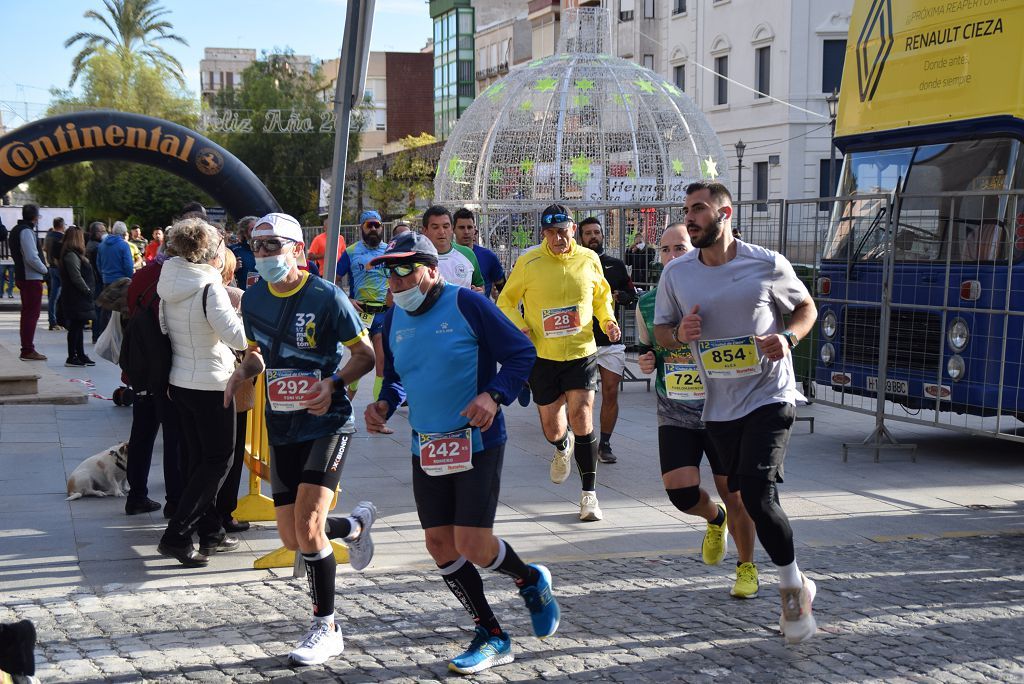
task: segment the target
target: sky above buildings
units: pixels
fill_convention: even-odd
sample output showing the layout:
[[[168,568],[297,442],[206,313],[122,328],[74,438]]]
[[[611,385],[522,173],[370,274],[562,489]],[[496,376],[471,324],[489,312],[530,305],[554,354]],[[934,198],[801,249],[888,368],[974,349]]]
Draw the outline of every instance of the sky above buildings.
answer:
[[[344,28],[346,0],[292,0],[288,2],[265,0],[162,0],[177,33],[189,41],[188,47],[173,43],[163,44],[185,67],[188,88],[199,97],[199,63],[205,47],[241,47],[272,51],[290,47],[296,54],[308,54],[318,60],[338,57]],[[86,10],[103,10],[102,0],[0,0],[0,15],[6,28],[0,41],[0,114],[5,125],[12,129],[41,116],[51,99],[50,88],[66,88],[71,71],[71,62],[79,47],[63,48],[64,41],[79,31],[102,33],[105,29],[98,21],[82,18]],[[418,52],[433,33],[426,0],[376,0],[371,50]]]

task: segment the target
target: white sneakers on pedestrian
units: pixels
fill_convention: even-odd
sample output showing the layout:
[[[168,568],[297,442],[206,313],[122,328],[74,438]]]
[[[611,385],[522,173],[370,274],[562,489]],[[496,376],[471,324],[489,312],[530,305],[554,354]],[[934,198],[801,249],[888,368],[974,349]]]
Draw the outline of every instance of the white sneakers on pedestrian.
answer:
[[[359,521],[361,528],[360,534],[354,539],[346,541],[349,552],[349,564],[354,570],[361,571],[367,567],[372,560],[374,552],[374,545],[371,534],[371,528],[377,516],[377,511],[375,506],[371,501],[361,501],[350,512],[351,517]]]
[[[565,450],[556,450],[550,468],[550,478],[553,483],[558,484],[565,482],[571,471],[571,460],[574,449],[574,436],[571,430],[567,432],[568,443]]]
[[[599,506],[598,500],[595,492],[589,491],[581,491],[579,520],[583,521],[598,521],[603,519],[603,514]]]
[[[332,622],[314,620],[310,629],[300,641],[295,649],[289,654],[289,658],[296,664],[305,665],[318,665],[342,653],[344,649],[344,644],[341,630]]]
[[[804,585],[800,588],[780,588],[782,604],[782,613],[780,619],[780,628],[788,644],[798,644],[812,637],[816,632],[817,627],[812,611],[812,605],[816,592],[816,586],[814,582],[801,573],[801,578]]]

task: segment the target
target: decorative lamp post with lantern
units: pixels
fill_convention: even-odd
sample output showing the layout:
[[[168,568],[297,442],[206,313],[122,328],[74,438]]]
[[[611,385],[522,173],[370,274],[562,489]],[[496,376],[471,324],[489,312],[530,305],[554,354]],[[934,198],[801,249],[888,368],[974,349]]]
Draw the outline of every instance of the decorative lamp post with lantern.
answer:
[[[735,148],[738,164],[737,197],[736,195],[737,205],[742,201],[742,162],[744,153],[746,146],[741,139],[735,144]],[[736,209],[736,215],[734,223],[736,230],[740,231],[739,205]]]
[[[834,142],[839,98],[837,91],[834,87],[832,94],[826,97],[830,121],[830,155],[829,178],[829,195],[834,197],[837,193],[835,169],[836,159],[836,150]]]

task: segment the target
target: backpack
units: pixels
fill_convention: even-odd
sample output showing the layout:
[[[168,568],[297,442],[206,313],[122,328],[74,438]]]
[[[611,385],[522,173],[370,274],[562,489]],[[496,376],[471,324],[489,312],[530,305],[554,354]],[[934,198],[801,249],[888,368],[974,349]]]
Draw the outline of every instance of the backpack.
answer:
[[[156,282],[137,297],[134,315],[124,325],[119,364],[129,383],[137,393],[159,394],[167,391],[172,361],[171,343],[169,338],[161,329],[158,315],[152,310],[152,304],[159,298],[155,291]]]

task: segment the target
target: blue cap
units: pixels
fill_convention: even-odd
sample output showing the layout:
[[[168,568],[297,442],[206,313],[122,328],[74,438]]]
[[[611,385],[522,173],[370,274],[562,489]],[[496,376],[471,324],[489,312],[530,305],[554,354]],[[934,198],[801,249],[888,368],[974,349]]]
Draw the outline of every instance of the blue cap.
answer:
[[[359,224],[361,225],[367,221],[374,220],[380,222],[382,221],[381,215],[377,211],[373,210],[366,210],[360,214],[359,219]]]
[[[432,242],[425,236],[420,233],[409,231],[394,238],[388,245],[384,254],[371,260],[368,264],[371,268],[381,263],[411,262],[410,261],[433,265],[438,264],[438,253]]]

